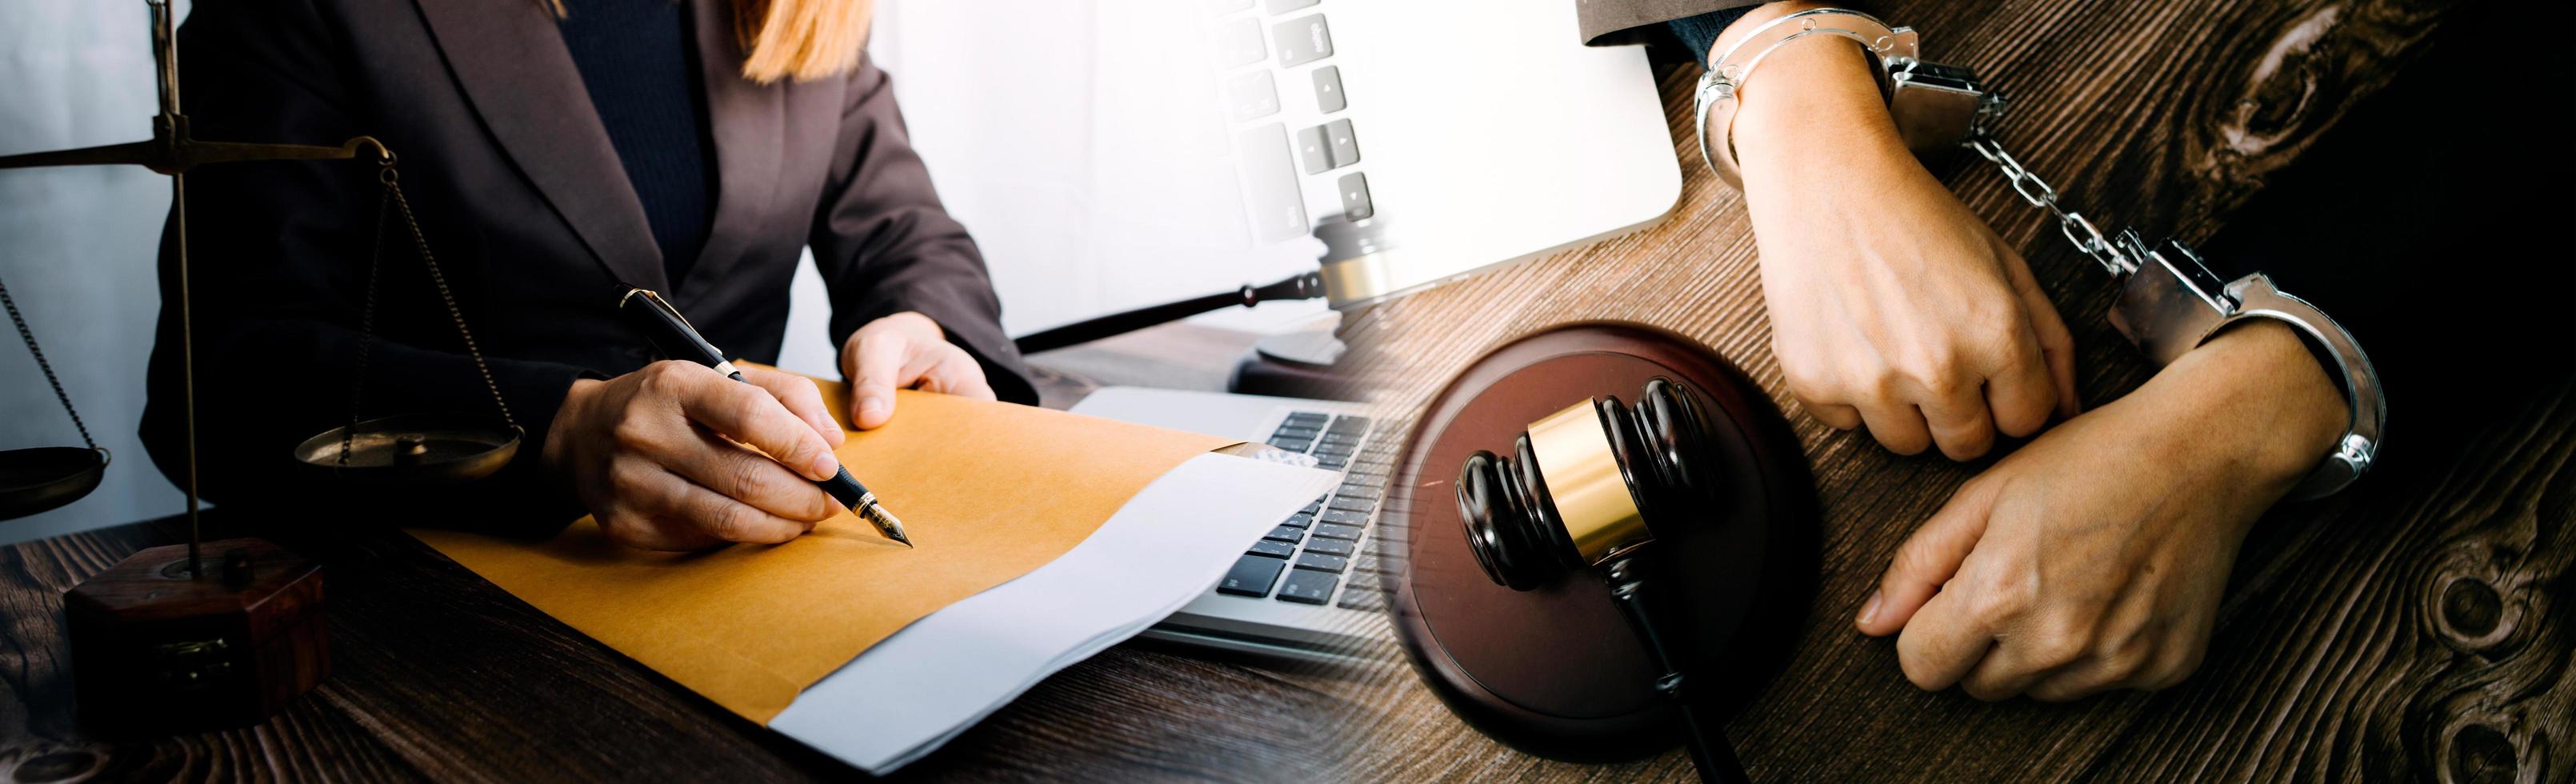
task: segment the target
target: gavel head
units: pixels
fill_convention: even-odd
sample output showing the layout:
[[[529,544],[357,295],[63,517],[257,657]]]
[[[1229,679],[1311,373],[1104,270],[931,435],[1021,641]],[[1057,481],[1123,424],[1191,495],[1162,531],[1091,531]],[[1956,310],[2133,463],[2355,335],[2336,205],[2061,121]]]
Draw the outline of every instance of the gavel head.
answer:
[[[1669,531],[1710,507],[1710,494],[1717,484],[1708,446],[1713,439],[1702,401],[1688,386],[1661,377],[1647,383],[1637,403],[1629,407],[1613,396],[1588,399],[1528,425],[1508,458],[1479,450],[1465,461],[1457,486],[1457,502],[1472,553],[1491,579],[1515,590],[1532,590],[1577,569],[1593,566],[1653,542],[1655,527]]]

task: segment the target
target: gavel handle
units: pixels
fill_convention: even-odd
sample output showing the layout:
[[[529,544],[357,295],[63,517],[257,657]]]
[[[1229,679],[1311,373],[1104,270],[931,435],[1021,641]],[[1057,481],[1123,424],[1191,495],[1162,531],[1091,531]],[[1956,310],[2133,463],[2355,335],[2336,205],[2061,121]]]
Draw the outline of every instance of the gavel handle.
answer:
[[[1326,295],[1320,273],[1309,272],[1262,286],[1245,285],[1236,290],[1111,314],[1027,335],[1014,341],[1018,351],[1025,355],[1098,340],[1195,315],[1234,306],[1250,307],[1266,301],[1315,299]]]
[[[1723,784],[1749,784],[1750,779],[1714,717],[1702,716],[1698,701],[1687,690],[1677,645],[1662,629],[1661,613],[1655,608],[1642,553],[1633,552],[1608,559],[1603,566],[1612,597],[1640,640],[1644,642],[1657,668],[1664,673],[1655,684],[1656,691],[1677,708],[1682,720],[1686,749],[1702,781]]]

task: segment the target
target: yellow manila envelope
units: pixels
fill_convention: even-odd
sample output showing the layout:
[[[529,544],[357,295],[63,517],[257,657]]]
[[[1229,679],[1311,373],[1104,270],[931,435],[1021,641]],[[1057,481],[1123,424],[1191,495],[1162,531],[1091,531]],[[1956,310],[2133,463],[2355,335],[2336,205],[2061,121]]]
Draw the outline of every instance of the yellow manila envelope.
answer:
[[[1074,548],[1153,480],[1195,455],[1229,446],[1232,440],[1037,408],[910,391],[899,391],[895,418],[881,429],[851,433],[837,455],[903,522],[917,549],[907,549],[880,536],[870,525],[847,512],[788,544],[738,545],[698,553],[657,553],[630,549],[607,541],[594,521],[585,517],[550,540],[537,543],[443,530],[414,529],[412,535],[533,606],[750,720],[765,724],[810,686],[890,635],[939,609],[1035,570]],[[819,381],[836,419],[846,415],[845,385]]]

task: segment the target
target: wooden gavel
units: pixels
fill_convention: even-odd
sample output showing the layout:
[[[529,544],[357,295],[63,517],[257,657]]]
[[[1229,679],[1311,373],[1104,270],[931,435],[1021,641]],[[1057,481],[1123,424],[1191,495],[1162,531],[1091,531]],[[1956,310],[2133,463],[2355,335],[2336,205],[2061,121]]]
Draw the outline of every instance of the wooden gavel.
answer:
[[[1599,568],[1614,601],[1661,673],[1653,687],[1681,716],[1688,753],[1704,781],[1747,782],[1748,777],[1713,717],[1700,716],[1700,699],[1686,687],[1684,637],[1673,633],[1686,627],[1651,576],[1650,559],[1659,528],[1669,534],[1707,521],[1718,485],[1710,443],[1715,439],[1702,402],[1688,386],[1656,377],[1632,407],[1611,396],[1590,398],[1530,424],[1515,441],[1513,457],[1478,450],[1464,462],[1457,486],[1457,503],[1471,552],[1490,579],[1513,590],[1526,591],[1549,585],[1580,569]]]

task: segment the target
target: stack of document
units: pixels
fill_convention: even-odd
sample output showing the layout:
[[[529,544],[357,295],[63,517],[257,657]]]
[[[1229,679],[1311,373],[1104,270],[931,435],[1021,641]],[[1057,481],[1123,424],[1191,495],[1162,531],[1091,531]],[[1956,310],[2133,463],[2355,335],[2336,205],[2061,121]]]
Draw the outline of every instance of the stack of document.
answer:
[[[811,688],[768,724],[771,728],[872,773],[883,774],[925,755],[1047,676],[1137,634],[1211,588],[1247,546],[1338,481],[1333,473],[1217,454],[1195,456],[1147,486],[1075,549],[1036,571],[933,613],[884,641]]]
[[[545,542],[531,543],[450,531],[416,530],[413,535],[526,602],[726,708],[871,772],[886,772],[926,754],[1046,676],[1133,635],[1209,589],[1247,546],[1337,481],[1330,472],[1216,453],[1228,440],[1030,407],[903,391],[892,424],[850,437],[838,456],[904,520],[917,550],[894,544],[848,513],[785,545],[729,547],[703,553],[650,553],[610,543],[587,518]],[[844,388],[827,382],[824,397],[836,415],[846,411]]]

